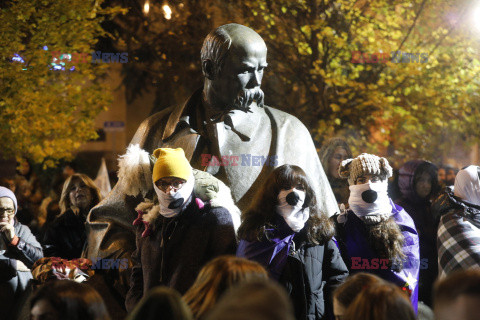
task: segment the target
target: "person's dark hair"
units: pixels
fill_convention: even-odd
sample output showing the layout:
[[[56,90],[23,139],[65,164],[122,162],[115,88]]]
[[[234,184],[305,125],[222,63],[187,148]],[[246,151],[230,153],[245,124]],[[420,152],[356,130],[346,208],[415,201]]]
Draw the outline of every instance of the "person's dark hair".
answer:
[[[337,147],[341,147],[346,151],[348,159],[349,158],[353,158],[353,156],[350,148],[346,141],[340,138],[332,138],[325,143],[320,150],[319,154],[320,160],[324,169],[325,172],[328,176],[328,164],[329,160]]]
[[[470,269],[466,270],[457,271],[449,275],[445,278],[437,281],[434,286],[434,306],[446,303],[451,303],[461,295],[469,295],[480,296],[480,269]]]
[[[366,288],[358,295],[347,309],[344,319],[367,320],[416,320],[415,313],[413,309],[408,295],[395,285],[387,282],[383,282]]]
[[[278,204],[278,195],[282,189],[287,190],[298,185],[302,185],[306,194],[304,208],[309,207],[310,216],[304,228],[308,237],[309,241],[315,244],[323,244],[333,237],[335,231],[333,224],[326,215],[317,208],[316,196],[309,179],[301,168],[297,166],[285,164],[275,169],[268,177],[254,197],[249,208],[242,215],[242,223],[238,230],[238,235],[240,239],[245,239],[250,241],[261,240],[265,235],[266,228],[275,227],[276,207]]]
[[[156,287],[150,290],[140,301],[135,307],[133,311],[129,314],[126,320],[151,320],[155,319],[170,320],[189,320],[194,318],[187,304],[183,301],[181,296],[177,291],[172,288],[161,286],[163,287]]]
[[[81,181],[90,189],[92,198],[90,206],[90,209],[101,201],[101,196],[99,188],[95,184],[92,179],[90,179],[86,174],[77,173],[67,178],[63,186],[62,192],[59,203],[61,214],[63,214],[70,209],[72,209],[72,205],[70,199],[69,194],[73,186],[76,181]]]
[[[218,257],[206,264],[201,270],[192,286],[184,295],[184,299],[189,306],[193,314],[195,319],[202,319],[212,309],[221,295],[228,289],[244,281],[250,281],[254,279],[268,279],[268,273],[261,265],[256,262],[245,259],[227,255]]]
[[[109,320],[110,317],[102,298],[96,290],[86,284],[76,282],[68,280],[56,280],[47,283],[38,289],[31,301],[31,308],[40,300],[47,300],[53,308],[58,312],[59,319],[80,320]]]
[[[425,161],[419,165],[415,170],[413,184],[414,189],[422,173],[426,172],[430,177],[431,179],[431,189],[430,194],[426,197],[429,198],[437,194],[440,190],[440,185],[438,179],[438,170],[437,166],[432,163],[428,161]]]
[[[338,287],[333,293],[333,297],[339,302],[347,309],[358,295],[363,290],[368,287],[380,283],[384,283],[383,279],[373,274],[360,272],[355,274],[348,277],[345,282]]]

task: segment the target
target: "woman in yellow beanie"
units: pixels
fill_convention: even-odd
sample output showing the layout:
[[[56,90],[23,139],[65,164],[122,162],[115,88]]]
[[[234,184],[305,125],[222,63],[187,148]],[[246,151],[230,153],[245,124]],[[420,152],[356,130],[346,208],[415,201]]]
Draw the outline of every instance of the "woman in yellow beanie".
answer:
[[[126,301],[127,310],[131,311],[135,305],[149,289],[161,285],[171,287],[183,294],[189,289],[203,265],[217,256],[235,253],[236,247],[235,231],[231,215],[228,210],[222,207],[212,207],[209,203],[205,203],[195,195],[194,188],[195,180],[191,166],[185,156],[183,149],[160,148],[154,151],[154,155],[157,159],[152,172],[152,179],[156,196],[153,205],[141,205],[137,207],[138,216],[134,223],[136,227],[136,243],[137,247],[132,256],[133,267],[130,282],[130,289],[127,294]]]

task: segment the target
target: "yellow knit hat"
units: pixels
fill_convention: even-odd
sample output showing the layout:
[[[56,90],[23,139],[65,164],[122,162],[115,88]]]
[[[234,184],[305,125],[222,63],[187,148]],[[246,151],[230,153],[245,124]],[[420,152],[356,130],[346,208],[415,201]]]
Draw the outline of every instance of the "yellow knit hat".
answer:
[[[192,171],[191,167],[188,160],[186,159],[184,151],[182,148],[173,149],[171,148],[158,148],[152,153],[157,159],[154,165],[152,177],[154,183],[160,179],[166,177],[175,177],[187,180],[191,177]]]

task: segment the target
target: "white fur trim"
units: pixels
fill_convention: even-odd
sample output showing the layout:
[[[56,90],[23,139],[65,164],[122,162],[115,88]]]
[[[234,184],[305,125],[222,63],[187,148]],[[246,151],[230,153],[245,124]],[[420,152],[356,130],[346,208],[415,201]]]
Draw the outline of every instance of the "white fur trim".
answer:
[[[223,183],[220,179],[218,182],[219,188],[217,195],[217,197],[210,200],[211,207],[223,207],[228,210],[231,216],[235,231],[236,233],[241,223],[240,217],[242,212],[235,204],[231,195],[230,188]]]
[[[155,220],[161,215],[160,213],[160,209],[159,205],[154,205],[154,203],[150,200],[145,198],[145,202],[141,202],[135,209],[137,211],[141,211],[144,213],[142,216],[143,221],[145,221],[149,223],[152,228],[154,225]]]
[[[135,196],[141,194],[145,197],[148,191],[153,188],[149,154],[144,150],[140,148],[138,144],[133,145],[129,145],[126,154],[119,157],[119,170],[118,175],[119,179],[118,184],[121,185],[126,195]]]

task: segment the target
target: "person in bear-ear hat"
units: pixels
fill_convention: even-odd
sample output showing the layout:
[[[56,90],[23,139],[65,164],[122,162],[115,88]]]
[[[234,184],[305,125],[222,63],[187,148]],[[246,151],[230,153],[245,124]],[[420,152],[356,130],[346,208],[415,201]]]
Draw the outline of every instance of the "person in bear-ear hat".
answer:
[[[413,306],[416,312],[418,301],[418,284],[420,263],[418,234],[412,219],[404,209],[392,202],[388,194],[388,178],[392,176],[392,169],[387,159],[370,154],[364,153],[355,158],[344,160],[339,167],[340,176],[348,180],[350,192],[348,203],[350,209],[341,208],[341,213],[332,217],[336,225],[336,239],[343,258],[351,273],[360,272],[371,272],[386,280],[396,284],[409,294]]]
[[[136,249],[132,255],[132,261],[133,265],[130,282],[130,288],[127,294],[126,303],[127,311],[131,311],[135,305],[147,291],[156,286],[162,285],[174,288],[182,294],[192,285],[198,273],[205,263],[220,255],[235,253],[236,247],[235,230],[231,215],[228,210],[223,207],[213,207],[209,202],[205,203],[194,193],[195,176],[182,148],[160,148],[155,150],[153,154],[157,159],[153,168],[152,179],[156,196],[153,200],[142,203],[137,206],[138,217],[133,223],[136,228]]]

